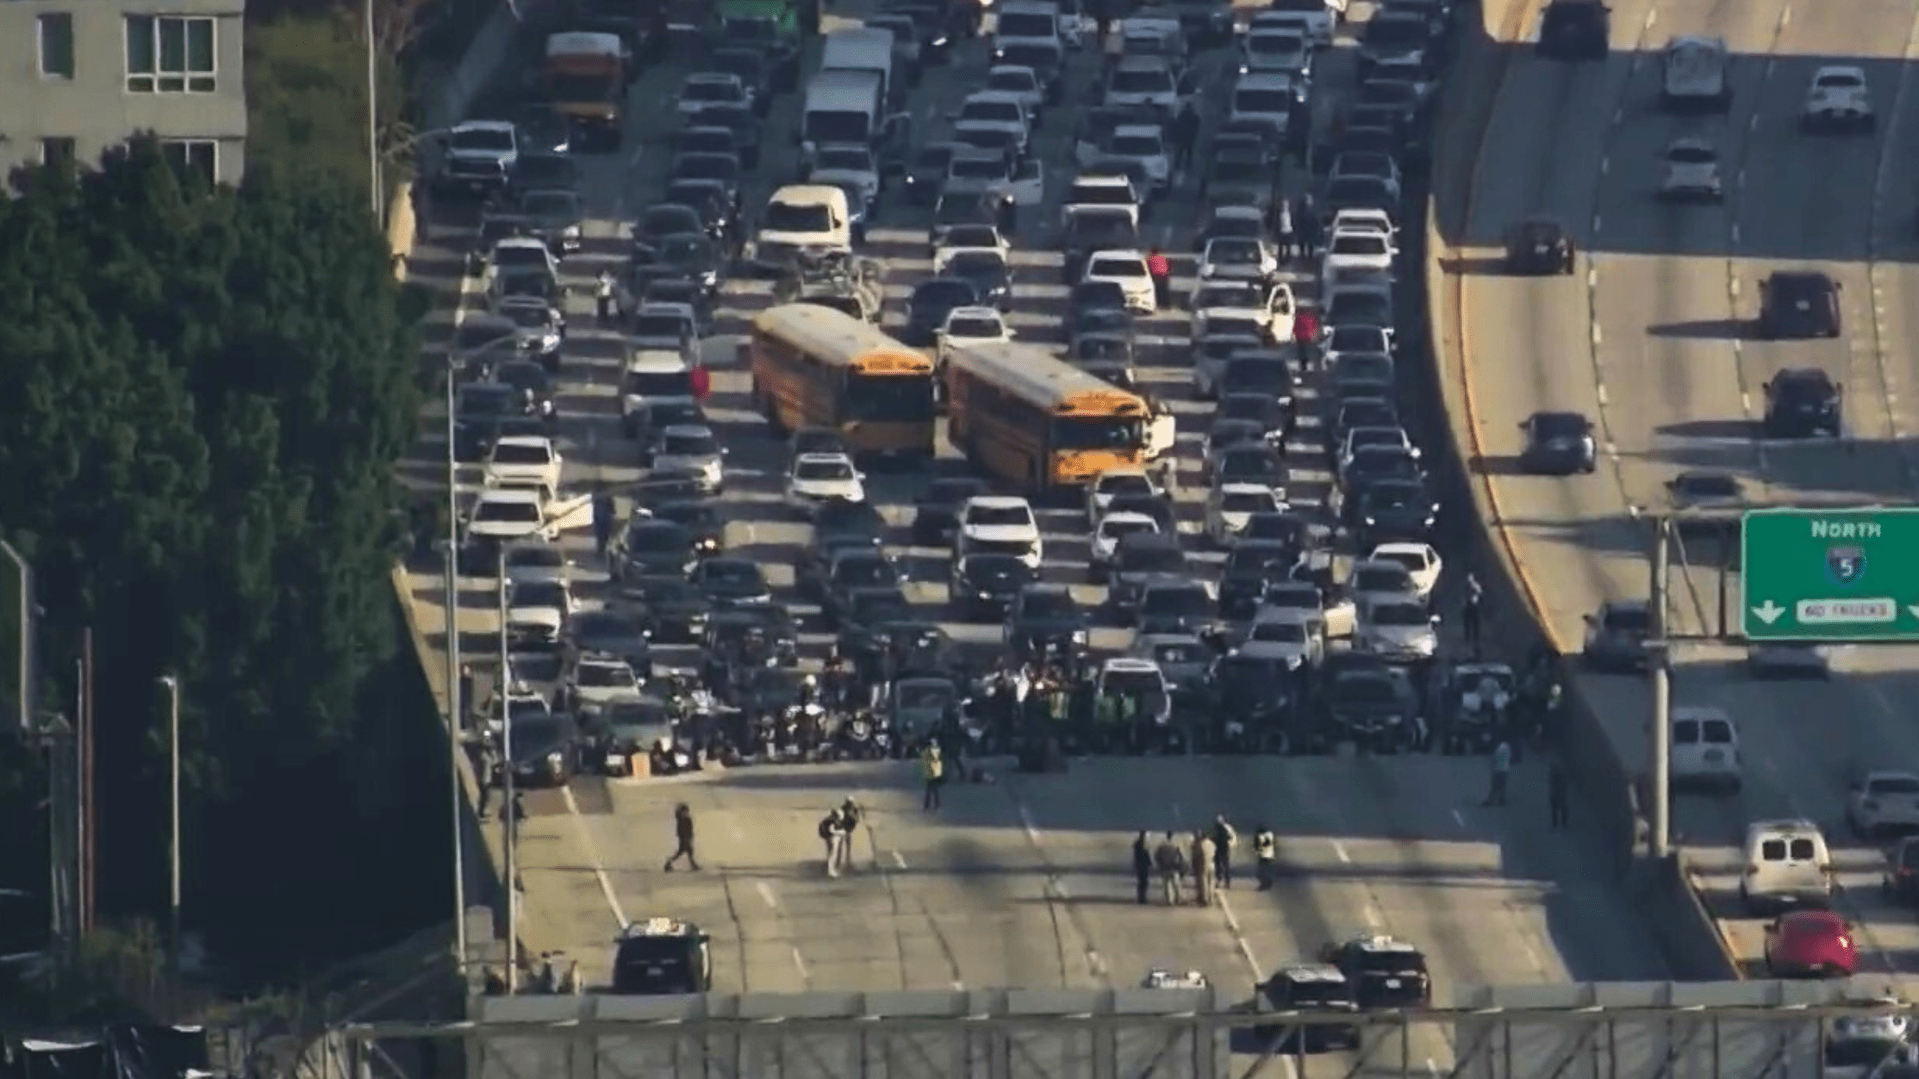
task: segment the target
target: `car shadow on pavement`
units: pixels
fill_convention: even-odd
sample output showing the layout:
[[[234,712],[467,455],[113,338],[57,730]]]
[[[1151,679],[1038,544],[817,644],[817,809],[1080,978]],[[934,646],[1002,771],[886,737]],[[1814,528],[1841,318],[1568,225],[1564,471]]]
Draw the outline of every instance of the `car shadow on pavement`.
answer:
[[[1694,340],[1741,340],[1750,336],[1748,321],[1730,318],[1693,320],[1649,325],[1646,332],[1651,336],[1671,339]]]

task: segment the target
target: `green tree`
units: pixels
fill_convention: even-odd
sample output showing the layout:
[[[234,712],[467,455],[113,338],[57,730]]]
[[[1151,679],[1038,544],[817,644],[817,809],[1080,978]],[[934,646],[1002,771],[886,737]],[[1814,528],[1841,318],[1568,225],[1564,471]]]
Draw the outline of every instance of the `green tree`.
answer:
[[[81,172],[35,170],[15,178],[21,197],[0,203],[0,416],[0,529],[33,539],[47,672],[71,672],[84,629],[93,630],[100,894],[112,908],[154,909],[165,879],[164,703],[156,678],[177,672],[185,692],[189,908],[239,930],[249,909],[276,924],[288,895],[339,874],[392,824],[390,799],[364,794],[420,781],[395,739],[421,719],[391,687],[412,659],[398,654],[389,574],[400,497],[394,464],[415,433],[417,342],[363,193],[324,173],[260,163],[240,189],[216,188],[171,166],[145,139]],[[69,674],[47,686],[51,704],[73,700]]]

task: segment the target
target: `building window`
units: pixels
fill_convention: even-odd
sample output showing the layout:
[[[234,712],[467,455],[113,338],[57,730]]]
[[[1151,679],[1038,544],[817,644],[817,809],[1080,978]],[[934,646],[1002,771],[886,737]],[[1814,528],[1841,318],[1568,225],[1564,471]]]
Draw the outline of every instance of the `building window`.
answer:
[[[187,139],[183,140],[166,140],[161,143],[162,153],[177,168],[193,170],[203,176],[208,183],[216,183],[218,178],[218,143],[212,140]]]
[[[215,19],[207,17],[130,15],[125,17],[127,77],[127,89],[132,92],[151,93],[213,92],[215,88]]]
[[[46,13],[38,15],[39,74],[49,78],[72,79],[75,75],[75,55],[72,17],[70,13]]]
[[[68,137],[48,137],[40,139],[40,158],[42,166],[55,167],[65,167],[73,164],[76,157],[76,146],[75,139]]]

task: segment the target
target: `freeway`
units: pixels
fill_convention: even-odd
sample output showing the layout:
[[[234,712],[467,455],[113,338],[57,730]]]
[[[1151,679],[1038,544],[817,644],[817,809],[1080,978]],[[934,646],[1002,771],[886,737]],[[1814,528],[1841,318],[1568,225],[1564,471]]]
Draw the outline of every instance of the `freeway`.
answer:
[[[1634,511],[1667,505],[1666,482],[1685,469],[1728,470],[1744,478],[1754,501],[1910,500],[1919,361],[1905,323],[1919,288],[1911,263],[1914,201],[1900,165],[1919,151],[1910,48],[1919,7],[1904,1],[1837,7],[1771,0],[1732,4],[1684,0],[1613,0],[1612,58],[1604,64],[1549,64],[1518,45],[1483,131],[1464,226],[1450,241],[1463,281],[1455,331],[1467,374],[1450,396],[1488,494],[1481,507],[1505,534],[1521,581],[1562,653],[1579,650],[1583,617],[1605,599],[1643,599],[1648,591],[1644,533]],[[1915,691],[1913,648],[1873,646],[1834,650],[1830,683],[1755,683],[1731,647],[1689,644],[1677,653],[1675,702],[1721,704],[1739,723],[1745,790],[1735,797],[1680,796],[1674,824],[1716,905],[1734,955],[1751,969],[1759,966],[1763,925],[1735,910],[1739,842],[1749,820],[1803,816],[1820,823],[1835,846],[1844,908],[1856,923],[1865,972],[1912,972],[1919,963],[1919,926],[1879,898],[1879,850],[1849,835],[1843,824],[1846,781],[1863,766],[1910,767],[1919,743],[1899,704]],[[1765,381],[1786,364],[1819,366],[1846,387],[1848,438],[1830,443],[1786,443],[1755,437]],[[1819,268],[1841,284],[1845,333],[1831,341],[1757,342],[1746,333],[1765,273],[1803,267]],[[1728,115],[1675,117],[1657,110],[1660,48],[1681,33],[1721,36],[1735,55]],[[1518,475],[1519,422],[1537,410],[1576,410],[1596,419],[1603,454],[1596,474],[1562,479]],[[1862,63],[1881,119],[1876,136],[1813,138],[1798,132],[1798,112],[1813,70],[1825,63]],[[1541,213],[1559,219],[1582,249],[1571,277],[1509,278],[1486,271],[1507,223]],[[1727,194],[1724,205],[1664,206],[1654,200],[1664,146],[1679,133],[1708,135],[1720,152]],[[1646,758],[1647,689],[1640,679],[1588,674],[1581,685],[1630,768]],[[1671,623],[1680,634],[1715,633],[1719,625],[1715,553],[1695,543],[1674,570]],[[1532,19],[1522,14],[1498,34],[1508,45]]]
[[[1153,964],[1196,969],[1238,989],[1327,940],[1370,930],[1399,934],[1427,948],[1442,1000],[1463,984],[1658,978],[1665,970],[1579,828],[1568,837],[1547,831],[1539,762],[1521,765],[1513,810],[1480,809],[1486,764],[1470,758],[1402,757],[1078,761],[1068,776],[1014,779],[954,790],[938,818],[919,813],[906,764],[763,766],[668,780],[578,779],[562,790],[532,792],[521,836],[522,936],[530,952],[559,951],[579,961],[590,985],[605,977],[611,936],[624,921],[660,914],[698,919],[715,936],[719,985],[732,990],[1134,983]],[[569,490],[639,477],[616,425],[617,337],[593,326],[587,284],[601,263],[623,256],[625,225],[659,183],[668,155],[656,110],[684,68],[647,73],[634,88],[633,127],[620,154],[585,159],[586,251],[567,262],[571,333],[558,397]],[[1283,836],[1283,880],[1270,894],[1239,887],[1218,910],[1139,908],[1126,878],[1128,845],[1137,828],[1197,828],[1222,811],[1248,830],[1263,818]],[[807,538],[776,506],[784,453],[745,406],[745,374],[717,369],[711,414],[732,451],[725,504],[728,546],[758,559],[781,589]],[[1022,228],[1016,325],[1028,339],[1057,340],[1057,254],[1044,251],[1058,199]],[[1203,416],[1176,351],[1184,322],[1164,315],[1149,323],[1143,379],[1181,412],[1188,469]],[[871,827],[859,846],[869,868],[837,881],[820,874],[812,825],[826,807],[851,794],[867,805]],[[922,234],[889,209],[870,233],[868,249],[886,259],[890,325],[923,263]],[[444,215],[414,262],[416,279],[438,283],[463,312],[474,284],[456,269],[469,231]],[[1047,575],[1098,599],[1083,573],[1085,524],[1075,513],[1047,511]],[[483,668],[494,648],[491,581],[465,579],[458,611],[464,644]],[[728,282],[709,356],[728,357],[746,318],[769,301],[764,282]],[[705,872],[662,874],[673,803],[694,807]],[[440,664],[438,580],[430,571],[408,581],[416,624],[426,629],[422,662]],[[585,534],[566,534],[583,603],[602,602],[604,571]],[[443,416],[430,407],[409,476],[428,486],[438,479]],[[936,552],[914,550],[916,599],[931,606],[944,600]],[[914,481],[880,476],[877,496],[892,524],[903,525]],[[1040,137],[1052,176],[1063,177],[1067,121],[1052,115]],[[934,71],[914,110],[932,127],[950,76]],[[1414,1067],[1443,1066],[1449,1050],[1439,1038],[1416,1047]],[[997,640],[997,627],[949,623],[954,636],[986,645]],[[1327,478],[1302,470],[1290,493],[1312,504]],[[1189,192],[1159,216],[1183,224],[1198,216]],[[1311,458],[1318,427],[1308,418],[1296,456]],[[1197,510],[1190,473],[1181,509],[1190,527]],[[792,123],[789,99],[776,105],[770,131]],[[1125,633],[1106,626],[1094,645],[1118,646]],[[692,656],[661,649],[667,662],[686,666]],[[763,174],[786,176],[776,152]],[[1075,74],[1090,82],[1091,56]]]

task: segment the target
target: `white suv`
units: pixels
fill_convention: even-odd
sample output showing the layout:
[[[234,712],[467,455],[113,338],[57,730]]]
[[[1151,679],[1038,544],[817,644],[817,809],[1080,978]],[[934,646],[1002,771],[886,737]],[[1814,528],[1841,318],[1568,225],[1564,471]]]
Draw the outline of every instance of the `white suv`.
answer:
[[[1848,826],[1861,838],[1869,838],[1885,831],[1919,831],[1919,775],[1906,771],[1877,770],[1864,773],[1849,788],[1846,814]]]
[[[1029,502],[1020,496],[976,496],[967,500],[959,512],[955,558],[978,553],[1004,553],[1017,557],[1030,568],[1037,570],[1043,559],[1043,542],[1037,519]]]
[[[1731,92],[1727,76],[1729,53],[1726,43],[1717,37],[1683,36],[1672,39],[1664,52],[1661,103],[1666,109],[1705,108],[1723,111],[1730,106]]]

